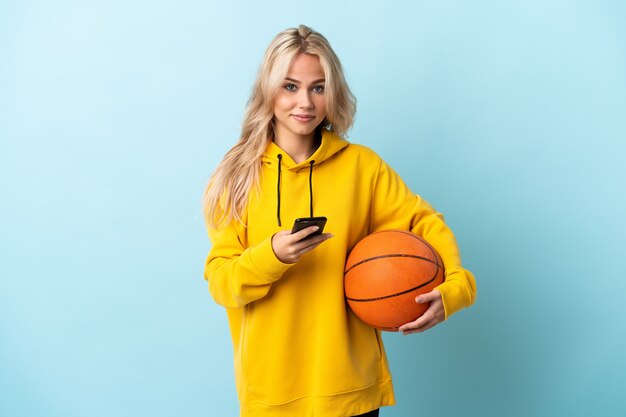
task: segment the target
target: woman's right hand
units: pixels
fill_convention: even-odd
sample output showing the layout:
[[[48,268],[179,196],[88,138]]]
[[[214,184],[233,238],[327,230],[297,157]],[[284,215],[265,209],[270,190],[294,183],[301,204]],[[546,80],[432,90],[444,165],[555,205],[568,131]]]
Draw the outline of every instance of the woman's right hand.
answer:
[[[290,230],[282,230],[273,235],[272,240],[272,247],[276,256],[281,262],[290,264],[298,262],[301,256],[312,250],[326,240],[334,236],[329,233],[323,233],[320,235],[309,237],[308,236],[320,229],[318,226],[312,226],[292,234]]]

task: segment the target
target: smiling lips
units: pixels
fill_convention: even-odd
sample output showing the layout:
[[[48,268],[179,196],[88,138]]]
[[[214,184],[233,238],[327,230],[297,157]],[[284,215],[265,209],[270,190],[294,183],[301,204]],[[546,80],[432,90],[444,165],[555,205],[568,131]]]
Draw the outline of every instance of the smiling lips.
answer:
[[[301,114],[297,115],[295,114],[291,116],[296,120],[303,123],[306,123],[316,118],[312,115]]]

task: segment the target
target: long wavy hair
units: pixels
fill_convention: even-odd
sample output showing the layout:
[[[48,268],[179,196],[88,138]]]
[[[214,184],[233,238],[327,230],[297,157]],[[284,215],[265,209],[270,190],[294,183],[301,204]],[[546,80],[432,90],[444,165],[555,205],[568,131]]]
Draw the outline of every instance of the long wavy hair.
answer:
[[[341,64],[326,38],[319,33],[303,25],[280,32],[272,41],[266,51],[246,107],[240,138],[236,144],[228,151],[211,176],[203,196],[203,210],[205,219],[210,228],[219,228],[235,220],[241,222],[251,190],[258,189],[261,172],[261,158],[269,142],[274,138],[273,109],[276,96],[283,84],[292,63],[297,55],[303,53],[318,56],[325,75],[325,88],[326,116],[318,128],[330,130],[344,137],[353,123],[356,107],[356,101],[346,82]]]

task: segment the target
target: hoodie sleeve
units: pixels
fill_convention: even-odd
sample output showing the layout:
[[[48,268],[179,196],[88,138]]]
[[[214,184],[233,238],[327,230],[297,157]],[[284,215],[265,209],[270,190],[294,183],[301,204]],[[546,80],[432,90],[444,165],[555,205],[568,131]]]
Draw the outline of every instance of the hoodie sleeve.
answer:
[[[461,259],[456,240],[451,230],[444,221],[443,215],[437,212],[424,200],[418,195],[413,194],[397,173],[381,159],[373,192],[371,212],[371,232],[394,229],[409,230],[427,240],[439,254],[443,261],[446,275],[445,281],[436,288],[441,292],[446,318],[461,309],[469,306],[474,302],[476,294],[476,286],[473,274],[461,266]]]
[[[291,265],[283,263],[275,257],[272,247],[272,235],[256,245],[245,248],[243,244],[235,224],[232,223],[219,229],[208,228],[209,237],[212,243],[212,247],[206,260],[204,273],[204,277],[208,282],[209,291],[216,302],[224,307],[237,308],[263,297],[268,293],[273,282],[277,281]]]

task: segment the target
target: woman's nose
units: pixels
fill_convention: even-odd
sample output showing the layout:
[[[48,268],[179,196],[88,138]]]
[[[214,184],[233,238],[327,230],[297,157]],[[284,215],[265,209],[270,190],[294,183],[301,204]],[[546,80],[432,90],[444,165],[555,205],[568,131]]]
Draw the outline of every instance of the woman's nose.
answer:
[[[298,98],[298,107],[301,108],[311,108],[313,107],[313,103],[310,97],[309,92],[303,89],[303,91],[302,89]]]

